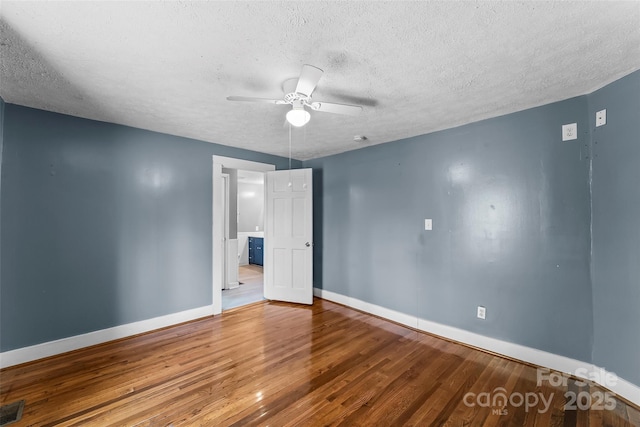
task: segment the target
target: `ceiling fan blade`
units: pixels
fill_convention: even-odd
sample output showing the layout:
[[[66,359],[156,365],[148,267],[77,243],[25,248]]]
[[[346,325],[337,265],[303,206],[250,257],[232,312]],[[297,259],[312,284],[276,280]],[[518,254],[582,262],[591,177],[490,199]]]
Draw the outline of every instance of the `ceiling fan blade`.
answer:
[[[279,105],[287,104],[287,102],[283,100],[278,100],[262,98],[253,97],[233,96],[228,96],[226,99],[230,101],[254,102],[256,102],[267,103]]]
[[[323,70],[313,66],[306,64],[302,68],[301,72],[295,91],[297,93],[310,97],[316,87],[318,82],[323,74]]]
[[[311,102],[311,108],[316,111],[347,115],[351,115],[354,116],[360,114],[363,108],[360,106],[354,105],[342,104],[323,102]]]

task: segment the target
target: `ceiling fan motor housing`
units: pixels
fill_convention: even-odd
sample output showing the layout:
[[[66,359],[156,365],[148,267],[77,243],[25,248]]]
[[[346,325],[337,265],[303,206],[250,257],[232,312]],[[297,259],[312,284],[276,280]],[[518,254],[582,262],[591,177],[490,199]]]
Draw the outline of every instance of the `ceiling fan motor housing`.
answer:
[[[284,97],[284,99],[286,102],[291,104],[295,106],[295,104],[298,100],[302,104],[307,100],[310,98],[306,96],[298,93],[292,92],[291,93],[287,93]]]

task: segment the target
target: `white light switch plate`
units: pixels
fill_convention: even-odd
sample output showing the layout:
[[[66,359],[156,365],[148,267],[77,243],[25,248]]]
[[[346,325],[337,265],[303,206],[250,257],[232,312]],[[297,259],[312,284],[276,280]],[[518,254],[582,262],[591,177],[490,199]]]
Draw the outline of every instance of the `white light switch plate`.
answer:
[[[602,126],[606,124],[606,109],[605,109],[598,111],[596,114],[596,127]]]
[[[425,230],[429,231],[432,230],[432,219],[425,219]]]
[[[576,140],[577,138],[577,123],[572,123],[570,124],[566,124],[562,126],[562,141]]]

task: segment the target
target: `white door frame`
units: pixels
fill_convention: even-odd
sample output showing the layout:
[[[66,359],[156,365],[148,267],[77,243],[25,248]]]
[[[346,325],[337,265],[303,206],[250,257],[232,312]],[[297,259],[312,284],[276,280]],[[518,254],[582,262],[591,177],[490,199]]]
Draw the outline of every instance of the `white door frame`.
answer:
[[[229,229],[229,190],[230,192],[229,181],[230,177],[229,174],[223,173],[221,175],[223,182],[221,186],[223,193],[221,200],[222,200],[222,208],[221,210],[224,216],[223,225],[223,232],[222,236],[224,249],[222,257],[223,257],[222,265],[227,266],[228,260],[228,251]],[[228,278],[228,269],[223,267],[223,272],[221,288],[227,290],[229,281]]]
[[[225,249],[224,234],[224,216],[222,194],[219,190],[222,185],[222,168],[240,169],[245,170],[263,172],[271,171],[275,170],[275,165],[213,155],[212,159],[213,164],[212,177],[213,184],[212,207],[212,295],[213,315],[222,313],[222,291],[226,266],[224,262],[224,253]]]

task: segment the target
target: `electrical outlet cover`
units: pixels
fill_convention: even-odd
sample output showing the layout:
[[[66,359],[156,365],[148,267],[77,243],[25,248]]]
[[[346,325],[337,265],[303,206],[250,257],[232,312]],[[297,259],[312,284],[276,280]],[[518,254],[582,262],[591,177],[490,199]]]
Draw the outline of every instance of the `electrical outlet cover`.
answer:
[[[598,111],[596,114],[596,127],[602,126],[606,124],[606,109],[605,109]]]
[[[478,306],[477,309],[477,317],[484,320],[486,317],[486,308],[482,306]]]
[[[562,141],[576,140],[577,138],[577,123],[572,123],[570,124],[566,124],[562,126]]]

